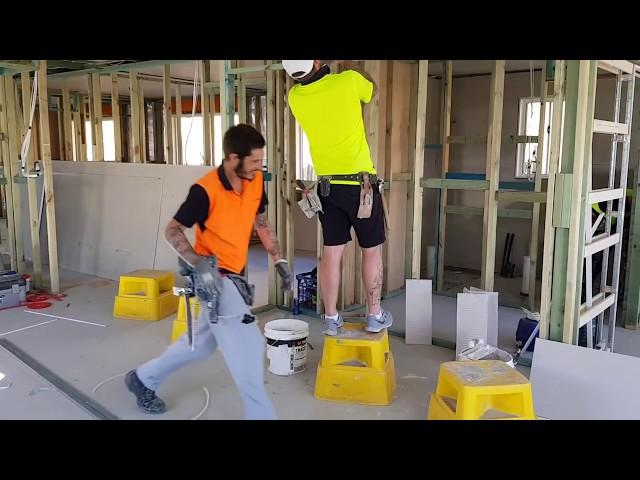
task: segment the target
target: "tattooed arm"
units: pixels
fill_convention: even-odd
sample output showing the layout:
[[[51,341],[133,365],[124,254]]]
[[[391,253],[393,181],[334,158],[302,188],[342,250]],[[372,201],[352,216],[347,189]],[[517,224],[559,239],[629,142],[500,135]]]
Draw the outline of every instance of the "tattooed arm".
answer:
[[[280,249],[276,235],[273,227],[268,220],[266,213],[258,213],[255,220],[254,227],[264,247],[271,256],[274,262],[277,262],[281,259],[280,254]]]
[[[184,232],[188,228],[183,225],[174,219],[172,219],[168,224],[165,231],[165,236],[172,249],[184,260],[193,267],[200,260],[200,256],[194,251]]]

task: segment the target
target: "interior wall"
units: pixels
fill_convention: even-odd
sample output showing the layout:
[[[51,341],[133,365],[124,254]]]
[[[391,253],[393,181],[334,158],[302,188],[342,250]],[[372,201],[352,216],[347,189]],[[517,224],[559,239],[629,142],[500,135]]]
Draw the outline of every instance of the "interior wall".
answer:
[[[427,115],[425,140],[428,145],[440,144],[441,140],[440,135],[442,125],[441,116],[441,79],[429,78],[427,86]],[[437,191],[433,189],[423,188],[422,222],[421,277],[426,279],[427,271],[427,246],[435,244],[435,231],[436,207]],[[440,148],[425,147],[423,178],[441,177],[442,153]]]
[[[294,205],[293,210],[294,228],[295,246],[295,250],[302,250],[308,252],[312,252],[315,256],[317,241],[317,216],[310,219],[306,217],[298,205]]]
[[[453,78],[452,91],[451,136],[471,136],[486,135],[488,128],[490,75]],[[445,265],[449,267],[480,270],[482,254],[482,215],[447,215]],[[516,234],[510,260],[517,265],[516,272],[521,272],[523,255],[528,255],[532,220],[499,218],[497,224],[496,249],[496,272],[500,269],[506,234],[510,232]],[[508,74],[505,78],[502,136],[517,134],[520,98],[531,96],[531,81],[529,72]],[[478,144],[452,144],[450,150],[449,172],[486,173],[486,143]],[[426,275],[426,246],[434,244],[436,212],[436,190],[425,188],[423,218],[422,272]],[[610,137],[603,135],[594,135],[593,159],[594,167],[593,177],[594,188],[605,188],[609,162]],[[440,121],[440,80],[429,81],[427,143],[440,143],[439,133]],[[598,84],[595,117],[612,121],[615,90],[615,79],[606,76],[599,79]],[[516,162],[516,144],[503,142],[501,146],[500,163],[500,181],[525,180],[515,178]],[[484,193],[476,191],[448,190],[448,205],[483,207]],[[425,154],[425,177],[441,177],[441,150],[427,148]],[[500,208],[530,209],[530,204],[501,202]],[[539,96],[540,72],[534,72],[533,79],[534,96]],[[543,240],[544,206],[541,210],[540,246]],[[633,179],[633,171],[628,176]],[[542,265],[538,262],[539,272]]]
[[[112,163],[108,162],[77,162],[53,161],[59,267],[116,280],[123,273],[140,268],[178,271],[176,256],[164,239],[164,228],[186,197],[189,187],[198,179],[210,171],[210,167]],[[315,252],[317,228],[316,220],[308,220],[296,205],[294,209],[295,249]],[[32,254],[27,208],[23,208],[23,240],[25,256],[31,260]],[[43,264],[48,264],[46,215],[43,215],[43,225],[40,237]],[[37,180],[37,196],[41,200],[42,178]],[[28,204],[26,189],[22,189],[23,206]],[[187,237],[193,242],[194,230],[187,230]]]
[[[53,161],[59,267],[111,279],[118,279],[121,274],[138,269],[161,269],[177,271],[177,260],[175,254],[164,240],[164,228],[186,197],[189,187],[199,178],[208,172],[211,168],[187,166],[127,164],[106,162],[77,162]],[[31,244],[28,226],[28,209],[23,209],[23,235],[25,256],[31,259]],[[43,216],[43,226],[40,238],[43,264],[48,263],[46,216]],[[187,230],[187,236],[192,242],[194,234],[192,230]],[[42,191],[42,182],[38,181],[38,199]],[[23,188],[23,205],[27,204],[26,193]]]

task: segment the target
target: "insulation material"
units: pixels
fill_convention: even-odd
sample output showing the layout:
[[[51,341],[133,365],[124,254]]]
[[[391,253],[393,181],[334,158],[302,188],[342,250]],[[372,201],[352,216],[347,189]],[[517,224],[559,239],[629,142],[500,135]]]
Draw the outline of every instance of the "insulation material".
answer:
[[[553,420],[605,420],[640,419],[640,358],[592,349],[538,338],[535,347],[530,378],[536,415]]]
[[[405,321],[405,344],[419,344],[428,345],[432,344],[432,280],[418,280],[406,279],[406,296],[405,300],[406,304]]]
[[[470,342],[477,339],[482,339],[489,345],[498,345],[498,292],[486,292],[474,289],[465,293],[457,293],[456,352],[457,356],[461,351],[467,348]]]

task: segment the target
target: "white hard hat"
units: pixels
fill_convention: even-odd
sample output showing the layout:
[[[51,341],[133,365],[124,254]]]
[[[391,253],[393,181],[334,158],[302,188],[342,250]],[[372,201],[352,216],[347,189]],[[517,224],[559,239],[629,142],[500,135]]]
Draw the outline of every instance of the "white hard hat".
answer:
[[[283,67],[289,76],[295,79],[302,78],[307,75],[312,71],[314,64],[314,60],[283,60],[282,63]],[[297,72],[299,75],[294,76]]]

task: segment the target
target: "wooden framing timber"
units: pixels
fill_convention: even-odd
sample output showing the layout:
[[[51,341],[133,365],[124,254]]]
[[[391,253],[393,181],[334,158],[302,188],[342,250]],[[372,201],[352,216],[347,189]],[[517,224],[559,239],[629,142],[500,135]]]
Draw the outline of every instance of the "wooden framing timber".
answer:
[[[597,75],[597,61],[580,61],[578,85],[575,142],[573,180],[571,199],[573,207],[570,222],[567,259],[565,300],[564,304],[563,333],[563,343],[577,343],[578,325],[578,309],[580,302],[580,291],[578,286],[581,285],[582,269],[584,258],[584,232],[585,224],[584,220],[587,189],[587,177],[590,173],[592,136],[593,136],[593,114],[595,106],[595,98]]]
[[[41,148],[42,152],[42,167],[44,178],[44,187],[47,229],[49,261],[50,285],[50,289],[52,293],[60,293],[60,288],[58,263],[55,202],[53,184],[53,172],[51,156],[49,120],[48,115],[41,114],[39,117],[40,123]],[[39,63],[39,73],[38,77],[39,85],[38,91],[40,112],[48,112],[47,79],[47,61],[42,59]]]
[[[175,107],[176,105],[175,114],[175,139],[176,161],[177,165],[182,165],[185,163],[183,158],[182,137],[182,130],[181,126],[182,116],[182,98],[181,94],[180,85],[175,85]]]
[[[630,148],[630,164],[635,168],[634,183],[629,186],[633,191],[631,202],[629,235],[624,296],[624,326],[628,329],[640,330],[640,156],[636,155],[640,148],[640,95],[635,91],[632,121],[632,132]],[[636,89],[639,84],[636,77]],[[636,161],[632,161],[635,155]]]
[[[16,177],[20,177],[20,165],[18,160],[19,156],[20,146],[18,140],[22,135],[21,130],[21,126],[18,121],[16,98],[16,83],[12,75],[4,76],[7,114],[7,130],[9,137],[9,178],[7,178],[7,184],[12,184],[11,193],[13,200],[13,215],[15,244],[16,260],[16,264],[18,271],[22,272],[25,268],[22,223],[22,211],[21,184],[16,181]]]
[[[541,295],[541,335],[547,335],[550,340],[562,341],[563,335],[563,320],[566,286],[568,241],[570,217],[566,222],[556,224],[556,217],[552,216],[551,223],[553,232],[545,231],[545,237],[550,234],[554,237],[552,258],[544,258],[543,265],[543,281]],[[558,196],[564,189],[569,193],[566,203],[570,204],[570,195],[572,188],[572,173],[574,169],[574,155],[577,120],[578,90],[580,61],[566,61],[566,67],[564,121],[561,134],[563,139],[558,166],[559,173],[555,174],[555,183],[554,212],[558,206]],[[545,255],[549,244],[545,238]],[[568,209],[568,217],[573,213]],[[547,292],[547,285],[552,288]],[[548,300],[548,307],[544,302]],[[548,272],[549,278],[545,278]]]
[[[267,169],[272,175],[273,181],[267,183],[268,190],[267,197],[275,200],[269,202],[267,209],[268,213],[268,218],[272,225],[277,225],[277,202],[278,198],[277,193],[277,179],[273,178],[277,172],[276,115],[276,95],[275,74],[274,70],[268,70],[266,74],[267,78],[267,126],[267,137],[266,141],[267,151]],[[278,293],[278,279],[273,260],[269,255],[268,262],[268,303],[272,305],[277,305]]]
[[[284,233],[286,229],[285,201],[286,191],[286,183],[284,171],[284,152],[285,144],[284,120],[285,112],[284,104],[285,100],[284,95],[284,72],[278,71],[274,73],[275,82],[275,169],[272,183],[275,183],[276,194],[274,200],[276,204],[276,218],[274,223],[283,256],[287,248],[286,237]],[[276,293],[276,305],[284,305],[284,294],[281,288],[277,288]],[[222,95],[221,98],[221,109],[225,107],[222,106]],[[278,277],[278,286],[281,282]],[[223,69],[223,64],[219,66]]]
[[[166,64],[163,68],[163,128],[164,150],[164,160],[167,165],[175,164],[174,153],[172,123],[171,97],[170,66]]]
[[[485,191],[489,189],[489,180],[469,180],[453,179],[431,178],[427,178],[420,182],[422,187],[430,188],[443,189],[474,190]]]
[[[483,135],[473,136],[452,136],[448,135],[445,142],[443,139],[443,145],[450,144],[486,144],[487,137]],[[502,137],[502,143],[534,143],[538,142],[538,136],[514,135],[507,135]]]
[[[10,265],[12,270],[17,270],[16,238],[15,235],[13,186],[11,162],[11,157],[9,145],[9,138],[12,136],[9,128],[7,102],[6,81],[4,77],[0,77],[0,133],[2,133],[1,142],[3,165],[3,175],[6,182],[4,186],[7,216]],[[8,75],[6,78],[12,79]]]
[[[104,161],[104,143],[102,123],[103,114],[102,113],[102,98],[100,78],[100,74],[92,74],[91,76],[93,95],[93,99],[94,123],[95,127],[93,131],[93,140],[95,147],[93,161]]]
[[[84,95],[80,97],[82,111],[81,121],[82,136],[81,134],[82,142],[82,147],[83,161],[88,161],[89,155],[89,148],[92,152],[92,145],[87,144],[87,123],[90,131],[91,127],[91,119],[89,110],[91,106],[91,102],[88,101],[88,97]]]
[[[139,85],[136,70],[131,70],[129,79],[130,91],[130,110],[131,120],[130,124],[132,147],[132,157],[133,163],[142,163],[142,157],[141,135],[140,124],[139,93]]]
[[[388,192],[389,228],[386,253],[387,259],[385,274],[386,293],[404,288],[405,282],[405,249],[407,226],[407,216],[409,184],[405,181],[393,182],[394,175],[406,172],[409,168],[410,95],[411,81],[411,64],[393,61],[393,83],[387,87],[391,89],[391,103],[388,107],[390,121],[387,125],[387,131],[390,131],[389,152],[387,159],[385,177],[391,180],[390,185],[394,186]]]
[[[91,74],[87,75],[88,89],[88,97],[87,95],[88,104],[89,120],[91,135],[91,145],[87,146],[91,153],[91,157],[92,161],[96,161],[96,127],[95,108],[93,91],[94,87],[92,76]],[[87,160],[89,156],[87,153]]]
[[[493,291],[495,268],[496,229],[497,219],[497,203],[496,194],[499,184],[500,153],[501,145],[502,119],[504,92],[505,60],[496,60],[492,70],[490,93],[489,125],[487,149],[487,166],[486,177],[489,182],[489,187],[485,194],[483,221],[482,263],[481,288],[486,291]]]
[[[539,203],[545,203],[547,200],[545,192],[538,191],[536,192],[508,191],[497,191],[496,194],[496,199],[501,202],[515,202],[534,203],[534,209],[537,204],[538,206],[538,212],[539,210]]]
[[[246,83],[244,78],[241,74],[238,77],[238,106],[239,122],[245,124],[247,123],[247,96]],[[236,67],[242,67],[244,63],[241,59],[236,62]]]
[[[62,151],[64,155],[63,159],[67,161],[73,161],[73,144],[72,115],[69,86],[66,83],[63,87],[62,94],[63,126],[64,148]],[[25,106],[23,101],[23,115],[28,116],[28,106]],[[23,81],[23,99],[25,93],[24,86],[25,86]],[[29,78],[27,74],[27,85]]]
[[[74,161],[84,161],[86,156],[86,150],[83,150],[84,141],[83,138],[83,123],[84,119],[82,113],[83,104],[81,95],[74,95],[73,100],[74,100],[73,123],[73,132],[75,140],[75,144]]]
[[[284,118],[285,169],[285,178],[283,184],[285,188],[285,202],[286,230],[283,234],[286,241],[286,251],[285,258],[288,260],[291,272],[295,272],[295,237],[293,209],[296,208],[295,195],[296,164],[297,154],[297,138],[296,121],[287,102],[285,102],[286,108]],[[291,78],[287,76],[285,87],[285,99],[293,85],[293,82]],[[285,304],[291,308],[293,305],[293,295],[289,294],[285,298]]]
[[[110,77],[111,81],[111,96],[112,118],[114,126],[115,162],[122,162],[123,158],[122,139],[122,133],[119,98],[118,81],[118,74],[112,73]]]
[[[411,279],[420,279],[421,251],[423,187],[422,180],[424,169],[424,159],[425,153],[424,148],[426,135],[427,115],[428,60],[420,60],[418,74],[418,89],[416,123],[413,169],[412,190],[413,218],[411,224],[412,226]]]
[[[533,202],[532,215],[531,232],[529,248],[529,278],[528,291],[529,309],[535,312],[536,302],[536,281],[538,261],[540,212],[541,207],[540,202]],[[547,155],[547,147],[544,140],[544,134],[547,122],[545,105],[547,97],[547,79],[545,74],[541,71],[540,92],[540,113],[538,133],[538,138],[542,138],[543,140],[538,142],[537,153],[537,159],[544,159]],[[546,193],[541,192],[542,186],[542,166],[540,161],[540,165],[536,164],[536,169],[534,183],[534,194],[541,193],[543,197],[542,200],[546,203]]]
[[[418,63],[411,63],[410,68],[409,101],[409,123],[407,143],[408,172],[392,173],[391,182],[406,181],[407,207],[405,214],[405,242],[404,246],[405,254],[404,276],[406,280],[411,278],[412,256],[412,230],[413,214],[415,206],[413,200],[413,165],[415,161],[414,151],[416,136],[418,101],[418,71],[419,67]]]
[[[138,85],[138,103],[137,107],[139,111],[139,122],[140,136],[141,158],[142,163],[146,163],[149,160],[147,144],[148,146],[147,129],[147,118],[145,104],[144,88],[142,82],[142,77],[137,76],[136,80]]]
[[[29,216],[29,228],[31,241],[32,253],[33,279],[35,288],[39,289],[43,288],[42,275],[41,247],[40,240],[39,205],[36,182],[36,178],[27,178],[27,189]],[[22,100],[23,122],[23,132],[26,132],[29,125],[30,106],[32,101],[31,96],[31,87],[29,73],[21,73]],[[35,139],[32,135],[27,162],[29,170],[33,170],[35,164],[34,147]],[[71,106],[67,102],[63,101],[65,108]],[[70,160],[74,159],[71,151],[71,157],[66,159]],[[24,134],[22,138],[24,141]]]
[[[391,60],[385,61],[386,73],[384,77],[375,79],[379,89],[385,93],[385,103],[380,106],[384,107],[379,118],[378,128],[380,129],[379,136],[384,136],[384,154],[378,157],[376,168],[378,173],[384,178],[391,178],[391,161],[392,151],[391,142],[392,126],[393,122],[392,117],[393,95],[395,62]],[[384,296],[391,290],[389,286],[389,249],[391,236],[398,232],[392,232],[391,228],[387,228],[386,233],[386,240],[382,246],[381,252],[383,269],[383,282],[381,295]],[[389,217],[386,221],[389,227],[390,218],[390,192],[387,188],[383,193],[388,209]]]
[[[212,127],[211,105],[209,93],[204,84],[210,81],[210,62],[206,60],[200,60],[198,63],[198,68],[200,68],[200,83],[201,111],[203,122],[203,148],[204,166],[214,166],[213,154]]]
[[[218,63],[219,72],[220,104],[220,113],[222,136],[230,128],[234,125],[235,107],[235,87],[234,76],[229,73],[231,66],[231,60],[219,60]]]
[[[451,205],[447,205],[444,213],[449,214],[477,216],[482,216],[484,209],[481,207],[471,207]],[[498,208],[497,213],[499,218],[533,219],[531,210],[520,209]]]
[[[442,92],[442,116],[443,120],[441,133],[443,149],[442,150],[442,158],[441,175],[444,180],[449,169],[450,145],[449,141],[451,125],[452,78],[452,61],[445,61],[444,66]],[[445,185],[440,192],[440,204],[438,236],[437,280],[437,290],[442,291],[444,284],[445,244],[446,240],[446,221],[447,195],[447,189]]]

